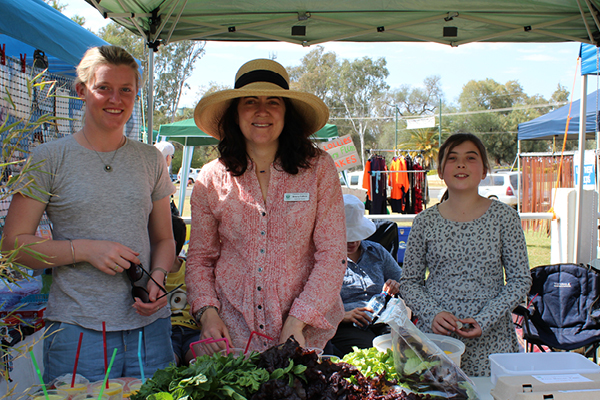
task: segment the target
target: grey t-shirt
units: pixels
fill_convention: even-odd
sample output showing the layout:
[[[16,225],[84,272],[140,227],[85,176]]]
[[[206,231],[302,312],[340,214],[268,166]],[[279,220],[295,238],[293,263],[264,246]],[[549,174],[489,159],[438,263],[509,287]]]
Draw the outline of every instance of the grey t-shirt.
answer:
[[[76,239],[108,240],[120,243],[140,253],[138,257],[149,272],[150,266],[150,243],[148,229],[148,222],[154,201],[170,195],[175,191],[161,153],[154,147],[129,139],[117,152],[97,153],[78,144],[72,135],[40,146],[33,151],[32,158],[34,162],[44,161],[40,170],[50,173],[32,172],[37,184],[53,195],[35,194],[47,203],[46,212],[53,226],[53,238],[57,240]],[[121,273],[111,276],[100,271],[88,263],[82,262],[53,268],[53,279],[46,314],[48,320],[76,324],[88,329],[101,330],[103,320],[108,331],[135,329],[170,315],[169,309],[165,308],[149,317],[139,316],[132,307],[131,285],[125,273]],[[146,275],[135,285],[146,287],[148,279]],[[112,165],[113,172],[105,172],[103,162]]]

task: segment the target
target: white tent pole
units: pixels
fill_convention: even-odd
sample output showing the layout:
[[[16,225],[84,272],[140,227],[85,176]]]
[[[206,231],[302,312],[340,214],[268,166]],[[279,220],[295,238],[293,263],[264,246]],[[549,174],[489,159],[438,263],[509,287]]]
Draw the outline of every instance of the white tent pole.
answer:
[[[181,216],[183,216],[184,204],[186,193],[189,174],[190,167],[193,154],[194,146],[184,146],[183,150],[181,172],[181,176],[179,192],[179,204],[178,208]]]
[[[583,239],[581,232],[582,228],[583,190],[584,163],[585,147],[585,138],[587,127],[587,117],[586,113],[587,107],[587,75],[582,75],[582,82],[580,106],[579,125],[579,156],[578,179],[578,183],[576,187],[577,206],[576,211],[576,221],[574,242],[573,251],[574,251],[573,258],[574,262],[579,263],[583,261],[579,259],[579,241]]]
[[[148,100],[147,123],[147,133],[146,144],[152,144],[153,134],[153,92],[154,70],[154,52],[153,48],[149,46],[148,49],[148,95],[147,102]]]
[[[516,188],[517,194],[517,210],[520,214],[521,210],[521,190],[522,184],[521,179],[522,181],[521,162],[521,140],[518,140],[517,162],[517,173],[518,171],[517,178],[517,185],[518,187]]]

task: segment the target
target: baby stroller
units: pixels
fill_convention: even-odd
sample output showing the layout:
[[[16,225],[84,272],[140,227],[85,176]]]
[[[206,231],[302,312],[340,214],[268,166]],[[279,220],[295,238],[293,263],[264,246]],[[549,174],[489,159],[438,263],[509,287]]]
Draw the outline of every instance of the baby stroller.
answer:
[[[556,264],[535,267],[531,270],[532,286],[528,296],[526,307],[518,306],[514,313],[522,317],[523,338],[527,344],[527,351],[534,351],[536,346],[540,351],[550,350],[555,351],[569,351],[582,348],[585,356],[597,361],[597,351],[600,344],[600,272],[589,265],[579,264]]]

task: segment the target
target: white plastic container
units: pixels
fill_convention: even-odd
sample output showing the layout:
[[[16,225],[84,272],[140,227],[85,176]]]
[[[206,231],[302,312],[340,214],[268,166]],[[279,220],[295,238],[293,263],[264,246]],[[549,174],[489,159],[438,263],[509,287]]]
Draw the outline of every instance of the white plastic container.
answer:
[[[424,334],[432,341],[460,368],[461,357],[465,350],[465,344],[455,338],[429,333]],[[392,341],[391,334],[387,334],[376,337],[373,341],[373,346],[379,350],[385,352],[387,349],[392,348]]]
[[[570,352],[556,352],[538,353],[534,352],[532,353],[497,353],[489,355],[491,367],[491,379],[492,385],[495,385],[499,376],[532,375],[552,375],[565,374],[596,373],[600,372],[600,366],[591,361],[581,354]]]

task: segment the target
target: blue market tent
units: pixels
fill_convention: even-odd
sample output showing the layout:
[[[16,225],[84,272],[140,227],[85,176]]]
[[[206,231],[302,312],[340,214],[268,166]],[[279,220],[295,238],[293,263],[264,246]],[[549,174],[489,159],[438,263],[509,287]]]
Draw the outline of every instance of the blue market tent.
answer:
[[[91,47],[108,44],[107,42],[93,34],[41,0],[0,0],[0,46],[5,45],[6,55],[19,59],[21,53],[26,55],[26,64],[31,66],[33,62],[33,53],[35,49],[42,50],[48,58],[49,72],[73,76],[75,75],[75,67],[87,49]]]
[[[518,140],[549,139],[555,136],[562,138],[565,132],[569,107],[571,108],[568,136],[569,139],[578,139],[580,119],[580,99],[572,102],[571,107],[567,105],[527,122],[522,123],[518,125]],[[587,95],[586,110],[586,126],[587,138],[594,139],[595,135],[597,104],[600,104],[600,93],[597,91]]]

